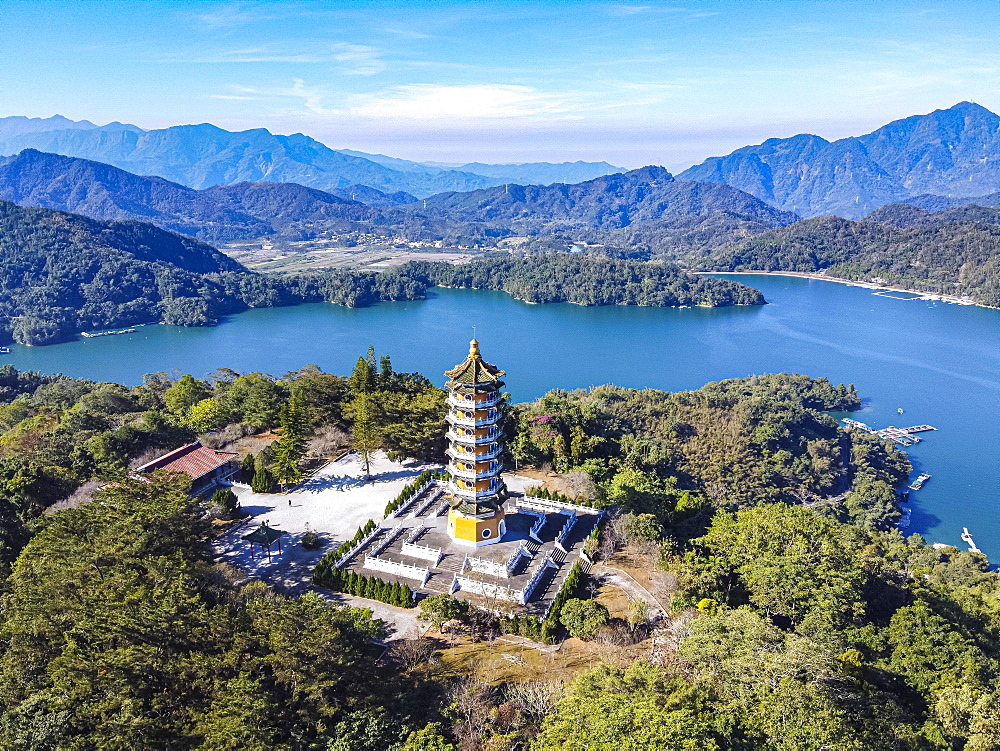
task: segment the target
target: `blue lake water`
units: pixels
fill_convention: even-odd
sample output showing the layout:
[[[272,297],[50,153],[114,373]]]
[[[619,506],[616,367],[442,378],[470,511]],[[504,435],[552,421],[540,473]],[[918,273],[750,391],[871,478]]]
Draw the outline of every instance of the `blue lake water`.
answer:
[[[503,293],[463,290],[434,290],[428,300],[355,309],[322,304],[251,311],[231,317],[214,328],[143,327],[134,333],[33,348],[16,346],[2,360],[19,368],[133,384],[145,373],[160,370],[204,376],[217,367],[282,374],[312,362],[330,372],[346,374],[369,345],[391,356],[397,370],[419,371],[440,383],[442,371],[463,359],[475,324],[485,357],[507,371],[507,383],[515,400],[529,400],[553,388],[587,387],[604,383],[675,390],[696,388],[709,381],[768,372],[793,371],[857,385],[866,405],[855,417],[875,427],[929,424],[939,427],[909,452],[917,470],[933,475],[923,490],[913,493],[911,532],[920,532],[931,540],[959,545],[962,526],[969,526],[981,548],[1000,562],[1000,311],[876,295],[866,289],[816,280],[758,275],[738,279],[762,290],[771,304],[761,307],[675,309],[524,304]]]

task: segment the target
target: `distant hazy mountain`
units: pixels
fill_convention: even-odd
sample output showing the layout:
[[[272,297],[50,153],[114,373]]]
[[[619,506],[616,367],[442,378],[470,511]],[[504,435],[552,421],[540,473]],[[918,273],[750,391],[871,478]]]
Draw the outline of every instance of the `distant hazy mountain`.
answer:
[[[59,115],[46,118],[30,118],[19,116],[0,118],[0,140],[27,133],[46,132],[58,130],[86,130],[95,129],[100,127],[88,121],[74,121]],[[115,122],[102,127],[107,130],[112,131],[121,129],[140,131],[136,126],[128,125]]]
[[[975,103],[963,102],[951,108],[895,121],[864,136],[845,138],[831,143],[813,134],[768,140],[759,145],[741,148],[724,157],[714,157],[681,173],[680,178],[721,183],[737,187],[777,207],[806,216],[832,214],[856,219],[886,204],[905,201],[925,193],[958,198],[979,196],[1000,190],[1000,117]]]
[[[146,131],[116,124],[108,126],[53,129],[40,123],[45,129],[28,132],[24,117],[8,127],[16,132],[4,135],[4,118],[0,123],[0,153],[13,154],[28,148],[98,161],[138,174],[154,174],[193,188],[202,188],[248,181],[294,182],[324,190],[341,189],[353,185],[364,185],[389,193],[404,191],[421,196],[447,190],[466,190],[498,184],[498,180],[463,172],[418,166],[405,172],[367,159],[336,151],[305,135],[277,136],[262,128],[233,133],[209,124],[189,125]]]
[[[159,177],[143,177],[99,162],[27,150],[18,155],[0,159],[0,198],[26,206],[35,206],[83,214],[95,219],[116,221],[131,220],[148,221],[162,228],[207,240],[220,241],[258,237],[287,229],[298,222],[337,221],[363,221],[372,218],[373,210],[369,206],[314,189],[291,183],[246,183],[195,190]],[[387,197],[371,189],[363,191],[382,196],[387,205],[394,205]]]
[[[425,203],[427,209],[444,213],[456,220],[502,223],[523,234],[571,230],[579,228],[614,229],[671,217],[704,216],[720,212],[742,219],[763,222],[772,227],[788,224],[799,218],[793,214],[779,210],[744,192],[726,185],[675,179],[666,169],[651,166],[619,174],[608,175],[577,184],[542,186],[509,185],[461,193],[446,193],[433,196],[414,206],[413,211],[420,211]]]
[[[555,163],[540,162],[527,163],[488,164],[477,162],[464,164],[418,163],[377,154],[372,154],[344,149],[342,153],[369,159],[391,168],[403,171],[419,171],[429,169],[436,169],[441,171],[456,170],[467,173],[472,173],[506,183],[513,183],[525,185],[550,185],[556,183],[578,183],[606,175],[627,172],[624,168],[612,165],[606,162],[586,162],[582,161]]]

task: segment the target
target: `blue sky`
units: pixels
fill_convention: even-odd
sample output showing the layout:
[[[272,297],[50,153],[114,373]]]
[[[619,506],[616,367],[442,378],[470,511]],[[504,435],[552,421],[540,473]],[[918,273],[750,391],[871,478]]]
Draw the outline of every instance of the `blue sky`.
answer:
[[[867,132],[891,120],[971,100],[1000,113],[1000,2],[993,0],[814,2],[808,0],[704,2],[237,2],[2,0],[0,7],[0,115],[60,115],[102,123],[118,119],[148,128],[207,121],[231,129],[265,127],[276,133],[304,132],[331,146],[441,162],[604,160],[630,167],[656,162],[675,169],[768,137],[813,132],[830,139]]]

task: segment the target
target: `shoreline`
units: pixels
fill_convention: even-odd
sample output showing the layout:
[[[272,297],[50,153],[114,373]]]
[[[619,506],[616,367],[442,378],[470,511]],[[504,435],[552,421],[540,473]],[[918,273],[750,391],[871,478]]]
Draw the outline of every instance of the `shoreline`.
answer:
[[[768,271],[692,271],[693,274],[704,275],[720,274],[725,275],[762,275],[785,276],[825,281],[887,292],[899,292],[917,295],[916,299],[945,302],[954,304],[975,306],[995,310],[1000,310],[1000,308],[978,303],[970,299],[939,293],[934,293],[908,288],[886,285],[881,285],[869,282],[832,277],[816,272]]]

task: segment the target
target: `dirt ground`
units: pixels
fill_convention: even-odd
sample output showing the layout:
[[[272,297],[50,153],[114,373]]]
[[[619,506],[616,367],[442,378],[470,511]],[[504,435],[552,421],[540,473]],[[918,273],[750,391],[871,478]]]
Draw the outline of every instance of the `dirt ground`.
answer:
[[[623,667],[649,656],[649,642],[622,647],[589,642],[571,638],[557,646],[545,647],[511,637],[503,637],[491,642],[473,643],[464,637],[448,643],[448,637],[438,637],[444,647],[440,653],[440,662],[427,668],[428,672],[440,677],[471,675],[492,684],[516,681],[566,682],[606,662]]]

